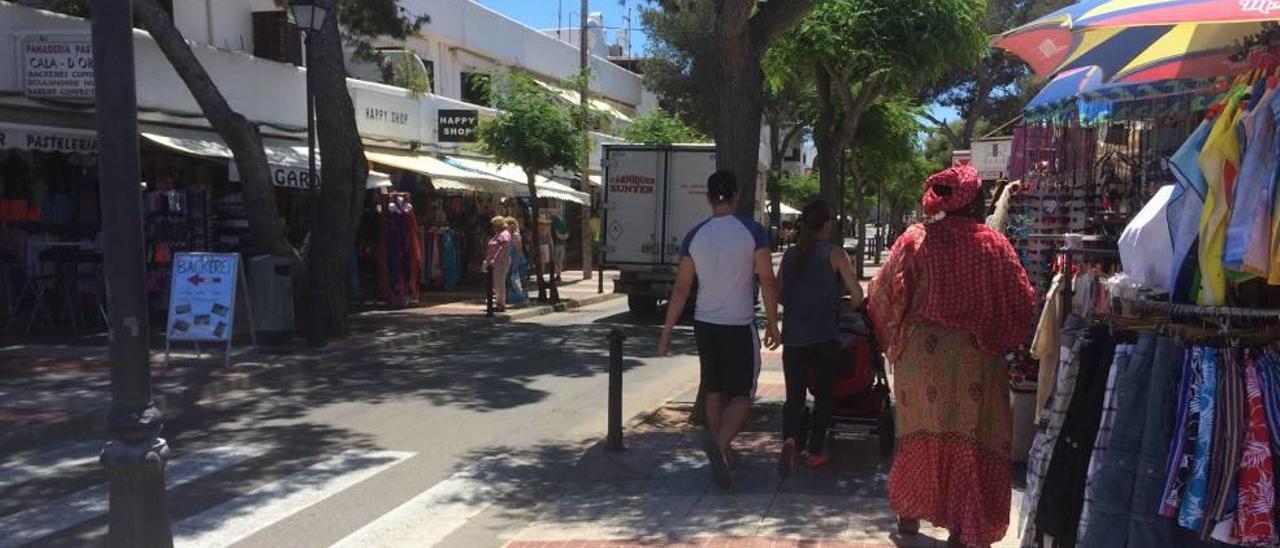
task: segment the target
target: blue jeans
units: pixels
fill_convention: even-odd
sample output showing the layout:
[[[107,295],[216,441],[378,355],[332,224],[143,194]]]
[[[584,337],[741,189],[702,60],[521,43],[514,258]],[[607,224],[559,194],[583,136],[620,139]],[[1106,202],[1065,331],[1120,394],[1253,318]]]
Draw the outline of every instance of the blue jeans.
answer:
[[[1086,528],[1081,539],[1081,546],[1125,548],[1138,454],[1142,447],[1147,410],[1149,384],[1157,342],[1156,334],[1148,333],[1140,336],[1127,367],[1118,372],[1114,393],[1115,411],[1111,432],[1105,451],[1100,454],[1101,466],[1091,484],[1089,515]]]

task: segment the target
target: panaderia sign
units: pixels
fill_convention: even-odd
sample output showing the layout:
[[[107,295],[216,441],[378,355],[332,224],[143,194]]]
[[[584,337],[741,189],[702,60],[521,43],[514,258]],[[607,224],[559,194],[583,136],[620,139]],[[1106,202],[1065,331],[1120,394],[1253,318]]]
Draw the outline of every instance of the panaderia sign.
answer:
[[[25,93],[28,97],[65,100],[92,101],[95,95],[93,50],[90,36],[86,35],[32,35],[21,40],[18,47]]]

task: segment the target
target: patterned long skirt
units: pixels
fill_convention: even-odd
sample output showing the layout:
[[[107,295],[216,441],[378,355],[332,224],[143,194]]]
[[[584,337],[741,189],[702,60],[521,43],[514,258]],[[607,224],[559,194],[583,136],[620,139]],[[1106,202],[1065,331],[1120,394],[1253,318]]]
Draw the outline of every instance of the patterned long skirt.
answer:
[[[899,447],[889,478],[890,504],[900,516],[925,520],[960,535],[960,540],[967,546],[985,546],[1003,539],[1009,523],[1011,491],[1010,475],[1011,413],[1007,367],[1002,358],[979,351],[971,334],[926,323],[913,326],[903,354],[894,366],[894,389],[896,394]]]

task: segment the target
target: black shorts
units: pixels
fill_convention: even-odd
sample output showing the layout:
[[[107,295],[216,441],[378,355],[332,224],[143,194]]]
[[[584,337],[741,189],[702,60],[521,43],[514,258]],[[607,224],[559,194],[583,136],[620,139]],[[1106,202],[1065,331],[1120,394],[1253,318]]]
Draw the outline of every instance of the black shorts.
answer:
[[[727,326],[695,321],[695,336],[699,354],[702,389],[708,393],[724,394],[731,399],[753,397],[756,381],[759,356],[758,334],[754,326]]]

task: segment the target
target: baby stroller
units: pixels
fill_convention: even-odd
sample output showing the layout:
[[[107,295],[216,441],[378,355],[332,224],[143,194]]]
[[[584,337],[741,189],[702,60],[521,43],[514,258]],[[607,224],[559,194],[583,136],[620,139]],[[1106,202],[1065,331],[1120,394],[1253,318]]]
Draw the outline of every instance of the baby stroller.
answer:
[[[836,367],[832,391],[833,409],[828,431],[828,437],[878,435],[881,456],[891,456],[896,448],[894,410],[884,358],[876,341],[871,324],[865,313],[865,301],[856,308],[847,300],[841,305],[840,330],[840,359]]]

